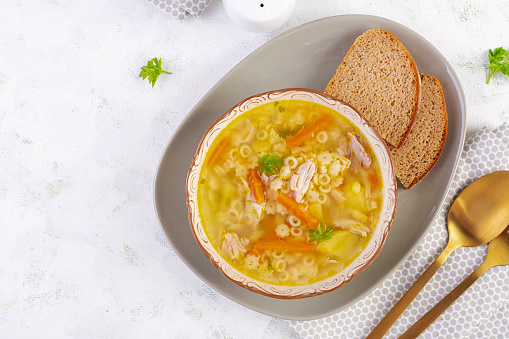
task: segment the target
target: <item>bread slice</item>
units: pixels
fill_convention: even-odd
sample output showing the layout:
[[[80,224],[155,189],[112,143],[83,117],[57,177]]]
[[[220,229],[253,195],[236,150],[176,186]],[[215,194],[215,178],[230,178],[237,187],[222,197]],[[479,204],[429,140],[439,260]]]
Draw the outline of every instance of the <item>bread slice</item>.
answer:
[[[358,37],[350,48],[324,91],[324,93],[332,96],[352,106],[370,122],[384,139],[395,147],[399,148],[410,130],[418,108],[420,96],[420,76],[416,65],[410,54],[400,42],[389,32],[376,28],[367,31]]]
[[[437,161],[444,147],[447,135],[448,120],[445,100],[443,94],[442,88],[439,81],[436,77],[429,75],[421,75],[422,93],[420,107],[417,113],[415,121],[409,134],[402,145],[399,149],[389,145],[389,150],[392,157],[396,175],[403,185],[408,189],[412,187],[425,177]]]

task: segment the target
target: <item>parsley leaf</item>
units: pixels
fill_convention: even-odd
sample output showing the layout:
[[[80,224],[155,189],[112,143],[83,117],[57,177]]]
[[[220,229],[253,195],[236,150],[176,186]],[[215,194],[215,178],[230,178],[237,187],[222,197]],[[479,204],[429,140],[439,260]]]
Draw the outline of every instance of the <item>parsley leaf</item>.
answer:
[[[329,226],[325,226],[321,221],[316,229],[318,230],[314,230],[310,229],[308,233],[309,243],[316,241],[318,245],[319,242],[331,239],[333,235],[333,228]]]
[[[161,73],[169,74],[173,74],[170,72],[165,71],[161,67],[161,59],[153,58],[153,59],[148,61],[146,66],[142,66],[141,69],[140,75],[138,76],[143,78],[144,81],[147,76],[150,84],[151,84],[153,88],[158,78]]]
[[[288,130],[283,130],[285,131],[282,131],[278,133],[281,138],[285,139],[292,133]]]
[[[267,154],[262,157],[259,157],[258,162],[262,165],[258,168],[260,173],[265,173],[269,175],[273,175],[275,174],[275,170],[280,170],[280,166],[282,165],[284,160],[284,156],[279,157],[276,155],[270,156],[272,155]]]
[[[269,272],[273,271],[274,269],[272,265],[271,260],[270,258],[267,258],[267,268]]]
[[[302,125],[298,125],[294,127],[293,130],[284,130],[278,133],[281,138],[285,139],[289,136],[292,136],[296,134],[302,127]]]
[[[490,63],[487,67],[488,71],[488,77],[487,84],[489,84],[491,78],[495,73],[500,72],[508,76],[509,76],[509,52],[502,47],[498,47],[493,52],[490,48],[488,57]]]

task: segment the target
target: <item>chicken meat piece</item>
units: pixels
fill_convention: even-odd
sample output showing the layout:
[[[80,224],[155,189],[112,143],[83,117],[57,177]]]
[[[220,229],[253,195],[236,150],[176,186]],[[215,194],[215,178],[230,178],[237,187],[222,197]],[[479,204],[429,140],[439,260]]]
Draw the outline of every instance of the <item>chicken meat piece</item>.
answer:
[[[349,147],[351,152],[361,165],[366,168],[370,167],[371,163],[371,159],[360,142],[357,139],[354,134],[350,133],[348,133],[348,135],[350,139],[349,143]]]
[[[240,240],[236,233],[226,233],[224,236],[224,240],[222,244],[222,251],[232,259],[236,259],[243,256],[247,251],[246,247],[249,241],[245,239]]]
[[[316,166],[314,162],[308,160],[301,165],[300,165],[296,172],[291,176],[290,181],[290,185],[291,195],[297,202],[301,202],[304,196],[309,189],[310,183],[313,177],[316,172]]]

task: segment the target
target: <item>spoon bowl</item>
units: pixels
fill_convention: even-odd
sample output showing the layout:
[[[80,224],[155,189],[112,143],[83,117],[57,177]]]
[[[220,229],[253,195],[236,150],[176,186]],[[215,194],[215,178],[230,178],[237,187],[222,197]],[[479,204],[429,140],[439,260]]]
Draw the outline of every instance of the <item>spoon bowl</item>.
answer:
[[[498,236],[501,232],[509,223],[509,196],[508,192],[509,184],[509,171],[499,171],[487,175],[475,181],[464,190],[461,193],[456,199],[449,210],[448,216],[449,242],[453,241],[458,244],[458,247],[470,247],[479,246],[485,244]]]
[[[443,251],[374,329],[366,339],[375,338],[381,338],[389,329],[415,298],[454,250],[460,247],[471,247],[484,245],[497,237],[509,225],[509,171],[498,171],[484,176],[473,182],[459,194],[451,206],[447,218],[449,237],[448,244]]]

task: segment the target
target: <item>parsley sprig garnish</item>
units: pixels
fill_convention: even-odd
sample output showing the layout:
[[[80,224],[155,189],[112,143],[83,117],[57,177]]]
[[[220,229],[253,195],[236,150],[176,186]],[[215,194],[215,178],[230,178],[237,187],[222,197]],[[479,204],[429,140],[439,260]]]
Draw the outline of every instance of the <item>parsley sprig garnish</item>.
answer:
[[[274,175],[276,170],[280,170],[281,165],[282,165],[284,160],[284,156],[279,157],[276,155],[273,155],[267,154],[262,157],[259,157],[258,162],[262,165],[258,168],[260,173],[265,173],[269,175]]]
[[[148,61],[146,66],[142,66],[141,69],[140,75],[138,76],[143,78],[144,81],[147,76],[150,84],[151,84],[153,88],[160,74],[164,73],[167,74],[173,74],[170,72],[166,71],[161,68],[161,59],[153,58],[153,59]]]
[[[323,241],[331,239],[333,235],[333,228],[329,226],[325,226],[321,221],[316,229],[318,230],[314,230],[310,229],[308,233],[308,238],[309,238],[308,242],[312,242],[316,241],[318,245],[321,241]]]
[[[489,84],[491,78],[495,73],[500,72],[508,76],[509,76],[509,52],[502,47],[498,47],[493,52],[490,48],[488,57],[490,63],[487,67],[488,71],[488,77],[487,84]]]

